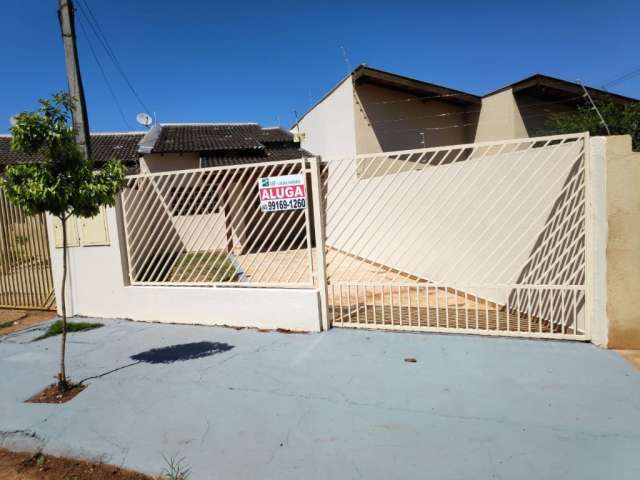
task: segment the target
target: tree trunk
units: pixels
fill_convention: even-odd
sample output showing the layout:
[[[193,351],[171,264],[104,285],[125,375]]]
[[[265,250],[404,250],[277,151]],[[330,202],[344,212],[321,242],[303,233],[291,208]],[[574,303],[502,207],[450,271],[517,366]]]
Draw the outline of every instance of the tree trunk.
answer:
[[[58,376],[58,387],[61,393],[69,389],[69,386],[66,375],[65,362],[67,328],[66,305],[66,289],[67,263],[67,216],[61,216],[63,245],[63,270],[61,288],[61,301],[62,323],[61,348],[60,359],[60,370]]]

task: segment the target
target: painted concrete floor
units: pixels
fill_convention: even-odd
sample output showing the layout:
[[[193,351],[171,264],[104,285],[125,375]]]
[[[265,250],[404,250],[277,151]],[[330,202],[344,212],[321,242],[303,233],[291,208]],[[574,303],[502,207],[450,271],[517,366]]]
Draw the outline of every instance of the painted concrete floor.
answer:
[[[322,334],[292,335],[220,328],[107,321],[104,328],[70,335],[68,373],[76,380],[123,368],[90,381],[89,388],[65,405],[24,404],[24,400],[52,381],[56,371],[59,338],[29,343],[39,332],[34,329],[0,339],[0,446],[15,448],[44,448],[44,452],[98,459],[157,475],[164,466],[162,456],[185,456],[195,479],[387,479],[391,478],[476,479],[640,479],[640,373],[615,353],[587,344],[457,336],[338,330]],[[190,350],[185,347],[158,354],[149,349],[213,341],[213,355],[165,364],[168,356]],[[417,363],[404,363],[404,357],[416,357]]]

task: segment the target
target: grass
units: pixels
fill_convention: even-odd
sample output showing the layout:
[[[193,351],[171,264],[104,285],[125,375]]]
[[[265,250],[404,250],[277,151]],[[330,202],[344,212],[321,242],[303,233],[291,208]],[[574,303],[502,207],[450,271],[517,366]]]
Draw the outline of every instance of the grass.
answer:
[[[0,329],[2,329],[10,327],[15,323],[15,320],[10,320],[12,321],[8,321],[1,323],[0,324]]]
[[[102,327],[104,325],[99,323],[79,322],[67,322],[67,333],[78,332],[90,330]],[[40,340],[61,334],[62,332],[62,321],[58,320],[51,325],[44,334],[36,338],[35,341]]]
[[[237,280],[237,271],[231,259],[227,253],[223,251],[206,251],[202,252],[185,253],[179,256],[169,274],[169,281],[177,282],[181,281],[198,282],[225,282]]]

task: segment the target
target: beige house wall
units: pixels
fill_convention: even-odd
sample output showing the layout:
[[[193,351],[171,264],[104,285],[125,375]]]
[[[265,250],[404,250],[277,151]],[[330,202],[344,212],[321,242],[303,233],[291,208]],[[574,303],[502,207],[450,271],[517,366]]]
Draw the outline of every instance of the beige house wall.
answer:
[[[482,99],[481,111],[479,116],[477,129],[474,141],[478,142],[502,140],[528,137],[527,130],[517,105],[512,89],[507,89]]]
[[[180,154],[176,153],[160,154],[156,153],[152,154],[145,154],[140,160],[141,173],[155,173],[160,172],[199,168],[200,164],[199,159],[199,155],[196,153],[190,152],[188,153]]]
[[[606,188],[608,229],[606,254],[607,260],[607,315],[609,323],[608,347],[619,349],[640,349],[640,169],[640,153],[632,152],[630,135],[607,137],[607,159]]]
[[[376,85],[364,83],[355,86],[354,97],[354,110],[357,153],[360,154],[469,143],[473,141],[475,133],[475,125],[478,107],[469,107],[455,103],[436,100],[423,100],[417,95],[411,95],[404,91],[395,90]],[[413,97],[416,101],[405,101]]]

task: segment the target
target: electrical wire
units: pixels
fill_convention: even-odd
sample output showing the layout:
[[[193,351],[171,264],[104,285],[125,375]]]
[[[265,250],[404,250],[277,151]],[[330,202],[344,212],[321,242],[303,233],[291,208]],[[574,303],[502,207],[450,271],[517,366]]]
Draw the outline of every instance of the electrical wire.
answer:
[[[405,121],[432,118],[439,118],[472,113],[480,113],[482,109],[477,109],[475,110],[467,110],[443,112],[441,113],[422,116],[408,117],[403,117],[370,122],[373,125],[378,124],[395,123]],[[586,94],[584,94],[566,99],[554,101],[548,101],[536,103],[532,103],[520,106],[519,109],[525,109],[530,107],[547,105],[570,102],[581,98],[585,98]],[[367,103],[368,106],[371,103]]]
[[[605,90],[610,87],[627,81],[639,75],[640,75],[640,67],[638,67],[602,85],[601,88]]]
[[[111,47],[97,19],[88,4],[85,0],[81,0],[76,4],[81,13],[87,21],[91,29],[111,60],[132,93],[145,112],[152,112],[146,105],[128,77],[115,53]]]
[[[401,129],[393,129],[381,128],[377,131],[392,133],[390,132],[411,132],[434,131],[446,130],[454,128],[463,128],[479,124],[480,120],[472,122],[468,122],[459,124],[447,125],[440,127],[421,127]],[[548,111],[543,113],[529,114],[521,115],[522,118],[527,118],[540,117],[548,115]],[[494,123],[508,116],[498,116],[492,115],[490,121],[484,121],[481,123]]]
[[[121,105],[108,79],[105,71],[98,57],[92,44],[88,33],[81,18],[79,19],[79,23],[90,50],[101,73],[103,79],[118,110],[128,131],[133,129],[127,120]]]
[[[435,95],[423,96],[415,96],[398,99],[384,101],[374,102],[368,103],[371,105],[393,104],[400,103],[406,103],[414,101],[419,101],[433,99],[453,97],[460,96],[474,96],[466,93],[459,92],[461,93],[455,93]]]

